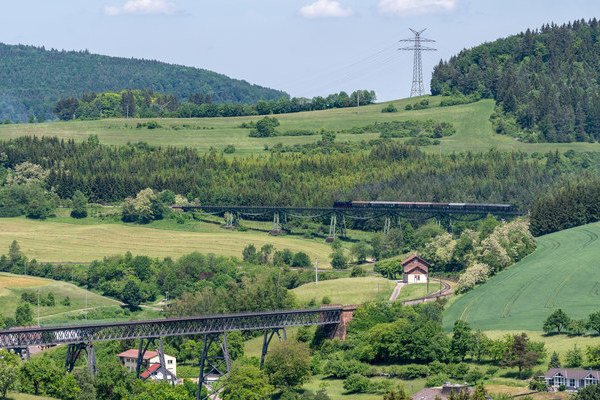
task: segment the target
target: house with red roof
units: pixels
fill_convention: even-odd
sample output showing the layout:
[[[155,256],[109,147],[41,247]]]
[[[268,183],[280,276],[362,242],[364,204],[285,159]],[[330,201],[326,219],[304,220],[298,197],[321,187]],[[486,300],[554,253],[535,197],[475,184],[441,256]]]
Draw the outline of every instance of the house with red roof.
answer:
[[[172,380],[176,380],[176,358],[168,354],[164,354],[165,366],[167,368],[160,368],[160,359],[157,352],[148,350],[143,354],[142,370],[146,370],[139,376],[144,380],[151,378],[157,380],[161,380],[166,379],[170,381]],[[117,355],[123,365],[130,373],[136,370],[138,355],[138,350],[134,349],[130,349]]]
[[[414,254],[402,262],[403,272],[403,281],[408,284],[417,283],[426,283],[428,279],[428,270],[430,266],[426,261]]]

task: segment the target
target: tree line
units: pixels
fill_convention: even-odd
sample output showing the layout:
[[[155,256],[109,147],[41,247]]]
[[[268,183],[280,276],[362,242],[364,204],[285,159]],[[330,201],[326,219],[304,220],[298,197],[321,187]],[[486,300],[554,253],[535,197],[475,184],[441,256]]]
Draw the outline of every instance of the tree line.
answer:
[[[389,200],[490,203],[513,203],[517,209],[528,210],[534,197],[564,173],[563,168],[583,169],[577,158],[562,157],[552,169],[538,158],[522,153],[501,153],[493,149],[485,153],[455,153],[441,157],[424,153],[413,147],[384,141],[367,152],[336,154],[276,154],[254,157],[230,159],[215,151],[201,154],[195,149],[152,146],[142,142],[123,146],[103,146],[93,136],[83,142],[53,138],[24,137],[0,142],[0,163],[4,185],[0,189],[0,208],[15,208],[19,215],[27,211],[18,204],[29,203],[38,195],[12,196],[9,192],[33,185],[45,189],[47,198],[71,199],[78,189],[92,202],[119,202],[147,188],[160,192],[169,190],[201,205],[250,205],[331,206],[334,200]],[[9,181],[8,177],[30,170],[36,172],[36,181]],[[343,175],[344,179],[332,178]],[[368,223],[356,222],[357,226]]]
[[[458,97],[465,95],[496,99],[498,105],[491,119],[498,133],[511,135],[532,142],[594,142],[600,140],[600,84],[597,79],[600,69],[600,55],[597,44],[600,37],[600,22],[594,18],[588,21],[578,20],[563,25],[547,24],[537,31],[529,29],[524,32],[462,51],[447,62],[442,61],[435,67],[431,83],[432,93]]]
[[[192,93],[183,98],[173,94],[162,94],[150,89],[143,90],[123,90],[114,92],[92,93],[85,93],[79,98],[75,97],[61,98],[55,105],[53,111],[57,118],[61,120],[88,120],[110,118],[205,118],[281,114],[349,107],[372,104],[376,99],[375,91],[363,90],[354,91],[349,95],[344,91],[323,97],[317,96],[311,99],[282,96],[277,100],[271,99],[260,99],[253,103],[227,102],[215,103],[211,94],[199,93]]]

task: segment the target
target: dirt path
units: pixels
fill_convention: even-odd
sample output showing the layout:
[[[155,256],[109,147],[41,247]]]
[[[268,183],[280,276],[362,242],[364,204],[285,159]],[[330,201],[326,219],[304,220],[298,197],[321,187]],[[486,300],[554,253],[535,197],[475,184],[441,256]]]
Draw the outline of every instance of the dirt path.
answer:
[[[389,300],[389,301],[393,301],[396,300],[399,295],[402,288],[405,284],[403,281],[397,281],[397,286],[395,287],[393,292]]]

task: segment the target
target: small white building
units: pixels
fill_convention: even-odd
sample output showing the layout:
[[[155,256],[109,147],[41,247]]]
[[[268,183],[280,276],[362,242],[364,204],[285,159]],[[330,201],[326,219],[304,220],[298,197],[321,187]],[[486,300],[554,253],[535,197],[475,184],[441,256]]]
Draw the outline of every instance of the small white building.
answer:
[[[155,377],[155,373],[165,373],[153,365],[156,365],[160,366],[160,362],[158,354],[154,351],[145,351],[142,364],[142,369],[151,370],[152,368],[151,374]],[[122,364],[127,370],[131,372],[135,371],[138,357],[138,350],[134,349],[130,349],[117,355],[119,358]],[[164,353],[165,365],[169,373],[176,377],[176,358]],[[149,376],[144,377],[142,373],[142,378],[145,379]]]
[[[561,385],[565,386],[567,390],[577,390],[592,384],[595,385],[600,381],[600,371],[592,370],[573,369],[555,368],[551,368],[544,376],[545,381],[548,386],[560,387]]]
[[[415,254],[402,262],[403,272],[403,281],[408,284],[421,283],[427,283],[428,279],[428,272],[429,264],[424,260],[419,257]]]

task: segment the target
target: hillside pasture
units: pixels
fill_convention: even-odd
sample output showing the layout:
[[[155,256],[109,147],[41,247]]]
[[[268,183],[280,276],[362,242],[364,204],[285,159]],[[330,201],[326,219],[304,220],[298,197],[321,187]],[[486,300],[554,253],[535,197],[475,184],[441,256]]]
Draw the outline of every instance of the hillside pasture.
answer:
[[[457,130],[455,135],[441,139],[442,145],[425,147],[426,151],[448,153],[467,150],[485,151],[493,146],[502,151],[546,152],[555,150],[600,151],[600,144],[580,143],[546,143],[526,144],[494,132],[489,118],[495,107],[494,100],[484,100],[470,104],[447,107],[438,107],[442,97],[428,97],[431,107],[423,110],[405,110],[406,104],[418,102],[420,98],[404,99],[361,107],[359,114],[355,108],[332,109],[328,110],[274,115],[280,121],[279,132],[296,129],[317,131],[323,128],[335,131],[366,125],[376,122],[432,119],[438,121],[452,122]],[[236,147],[236,155],[265,154],[265,146],[270,147],[277,143],[288,145],[312,143],[320,140],[320,135],[304,136],[282,136],[266,138],[252,138],[248,136],[251,130],[238,127],[244,122],[257,121],[263,116],[177,119],[154,119],[159,125],[157,129],[137,128],[138,123],[148,122],[148,119],[111,119],[92,121],[76,121],[29,124],[0,125],[0,138],[8,139],[26,135],[47,136],[84,141],[91,135],[98,135],[101,143],[112,145],[121,145],[142,141],[153,145],[170,146],[188,146],[204,152],[214,149],[219,151],[232,144]],[[377,133],[352,134],[338,132],[336,141],[366,141],[380,137]],[[400,111],[393,113],[381,113],[382,109],[391,103]],[[394,139],[402,142],[407,139]]]
[[[7,249],[13,240],[17,240],[23,253],[29,258],[42,262],[59,262],[86,263],[112,255],[123,254],[129,251],[134,255],[144,255],[152,257],[171,257],[176,258],[195,251],[221,255],[242,257],[242,250],[251,242],[259,249],[266,244],[273,244],[276,249],[288,248],[295,252],[303,251],[307,253],[311,259],[318,258],[322,267],[326,266],[331,248],[321,239],[304,239],[298,236],[270,236],[265,232],[249,231],[243,232],[227,230],[206,224],[208,230],[200,232],[191,232],[149,228],[137,225],[113,224],[78,224],[61,222],[32,220],[24,218],[1,218],[0,223],[0,249]]]
[[[56,304],[53,307],[41,305],[40,309],[40,320],[43,324],[46,322],[51,322],[56,316],[77,310],[80,311],[85,310],[86,298],[86,290],[69,283],[20,275],[16,275],[5,273],[0,273],[0,309],[3,316],[13,316],[21,298],[21,294],[25,292],[39,292],[40,298],[46,298],[51,291],[54,295]],[[87,304],[88,308],[104,307],[119,307],[118,302],[88,291],[87,294]],[[69,297],[71,305],[67,306],[61,304],[65,297]],[[37,318],[37,305],[31,305],[34,310],[34,319]]]
[[[572,318],[583,318],[600,309],[600,266],[597,254],[600,232],[600,223],[595,223],[543,236],[538,239],[538,250],[516,264],[493,277],[484,284],[465,294],[452,303],[444,314],[444,329],[450,331],[456,319],[466,320],[474,329],[491,330],[518,330],[541,331],[544,319],[555,309],[561,308]]]

